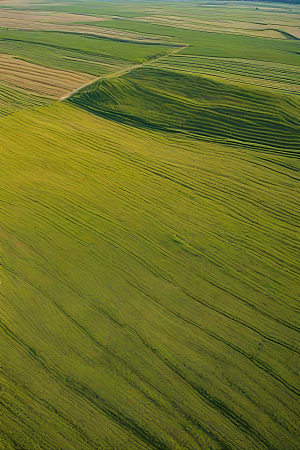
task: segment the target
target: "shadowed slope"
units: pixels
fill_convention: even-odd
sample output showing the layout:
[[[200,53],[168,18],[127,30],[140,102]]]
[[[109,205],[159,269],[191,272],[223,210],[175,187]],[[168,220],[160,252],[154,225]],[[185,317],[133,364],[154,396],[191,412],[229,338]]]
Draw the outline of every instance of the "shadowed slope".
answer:
[[[70,97],[69,101],[89,111],[120,121],[136,125],[149,127],[153,129],[163,129],[171,131],[180,131],[195,135],[221,139],[230,142],[238,142],[274,148],[278,151],[292,154],[300,150],[300,101],[297,97],[251,89],[223,83],[193,75],[185,75],[172,71],[142,67],[118,78],[99,80]]]

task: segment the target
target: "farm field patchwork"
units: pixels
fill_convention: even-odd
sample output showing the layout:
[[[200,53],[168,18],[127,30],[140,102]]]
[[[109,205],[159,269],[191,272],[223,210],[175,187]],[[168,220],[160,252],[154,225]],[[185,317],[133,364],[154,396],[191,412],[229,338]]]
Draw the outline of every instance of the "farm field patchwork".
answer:
[[[300,76],[299,5],[245,2],[103,1],[0,0],[0,450],[298,450],[300,423],[300,288],[300,105],[299,88]]]
[[[99,24],[102,21],[107,22],[107,18],[104,18],[89,16],[89,22],[85,23],[82,22],[87,19],[85,15],[77,15],[69,13],[58,13],[54,12],[50,14],[36,11],[33,13],[30,11],[21,11],[1,10],[0,25],[3,29],[11,29],[43,31],[56,31],[72,33],[79,33],[94,36],[101,36],[113,38],[120,38],[132,40],[147,40],[152,41],[156,39],[150,36],[145,37],[143,33],[136,33],[104,28],[99,28]]]

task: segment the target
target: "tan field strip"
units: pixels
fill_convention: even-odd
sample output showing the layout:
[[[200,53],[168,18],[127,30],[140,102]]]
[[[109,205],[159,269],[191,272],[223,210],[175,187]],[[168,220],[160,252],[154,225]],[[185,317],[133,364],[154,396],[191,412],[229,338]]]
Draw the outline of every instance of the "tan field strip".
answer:
[[[24,61],[5,54],[0,54],[0,81],[15,87],[21,88],[27,91],[31,91],[43,95],[49,96],[53,98],[59,98],[65,95],[82,85],[96,78],[91,75],[69,71],[65,71],[48,68],[30,63]]]
[[[104,20],[109,20],[106,18],[96,17],[88,14],[88,15],[66,13],[41,11],[30,11],[7,10],[3,10],[1,13],[1,24],[5,21],[26,21],[30,22],[32,21],[40,23],[57,23],[66,24],[70,23],[87,21],[91,22],[93,21],[98,22]],[[0,2],[1,5],[4,4]]]
[[[284,31],[297,38],[300,39],[300,29],[299,27],[289,26],[288,26],[281,27],[283,31]]]

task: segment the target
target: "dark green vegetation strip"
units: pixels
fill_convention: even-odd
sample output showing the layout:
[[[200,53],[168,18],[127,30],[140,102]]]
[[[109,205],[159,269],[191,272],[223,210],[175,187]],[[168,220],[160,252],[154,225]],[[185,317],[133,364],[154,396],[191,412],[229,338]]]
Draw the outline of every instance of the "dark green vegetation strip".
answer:
[[[281,94],[276,94],[244,88],[193,75],[187,75],[172,71],[144,67],[137,69],[119,78],[99,80],[73,95],[69,101],[87,110],[103,116],[135,125],[145,126],[154,129],[161,129],[187,132],[195,135],[221,139],[228,141],[255,144],[261,148],[266,146],[291,155],[299,155],[300,147],[300,98]]]
[[[131,450],[135,449],[188,450],[297,450],[300,420],[299,383],[299,219],[299,173],[295,159],[271,153],[266,145],[263,153],[255,153],[244,148],[190,139],[170,133],[146,131],[105,120],[67,104],[60,103],[33,111],[29,109],[1,119],[0,147],[1,183],[0,214],[0,339],[1,345],[0,384],[0,441],[5,449]]]

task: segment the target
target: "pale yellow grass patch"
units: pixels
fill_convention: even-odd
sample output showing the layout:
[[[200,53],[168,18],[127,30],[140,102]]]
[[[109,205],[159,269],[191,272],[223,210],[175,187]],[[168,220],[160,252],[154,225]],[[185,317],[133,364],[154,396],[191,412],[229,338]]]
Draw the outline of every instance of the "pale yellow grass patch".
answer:
[[[70,92],[88,82],[96,78],[91,75],[69,71],[65,71],[48,68],[30,63],[24,61],[5,54],[0,54],[0,82],[28,91],[32,91],[41,95],[45,95],[54,98],[60,98],[66,95]]]
[[[280,39],[284,40],[288,38],[286,37],[279,31],[268,29],[264,29],[266,30],[259,31],[255,31],[247,33],[248,34],[252,36],[268,38],[279,39]]]
[[[300,39],[300,28],[298,27],[287,26],[285,27],[281,27],[283,31],[284,31],[295,37]]]

